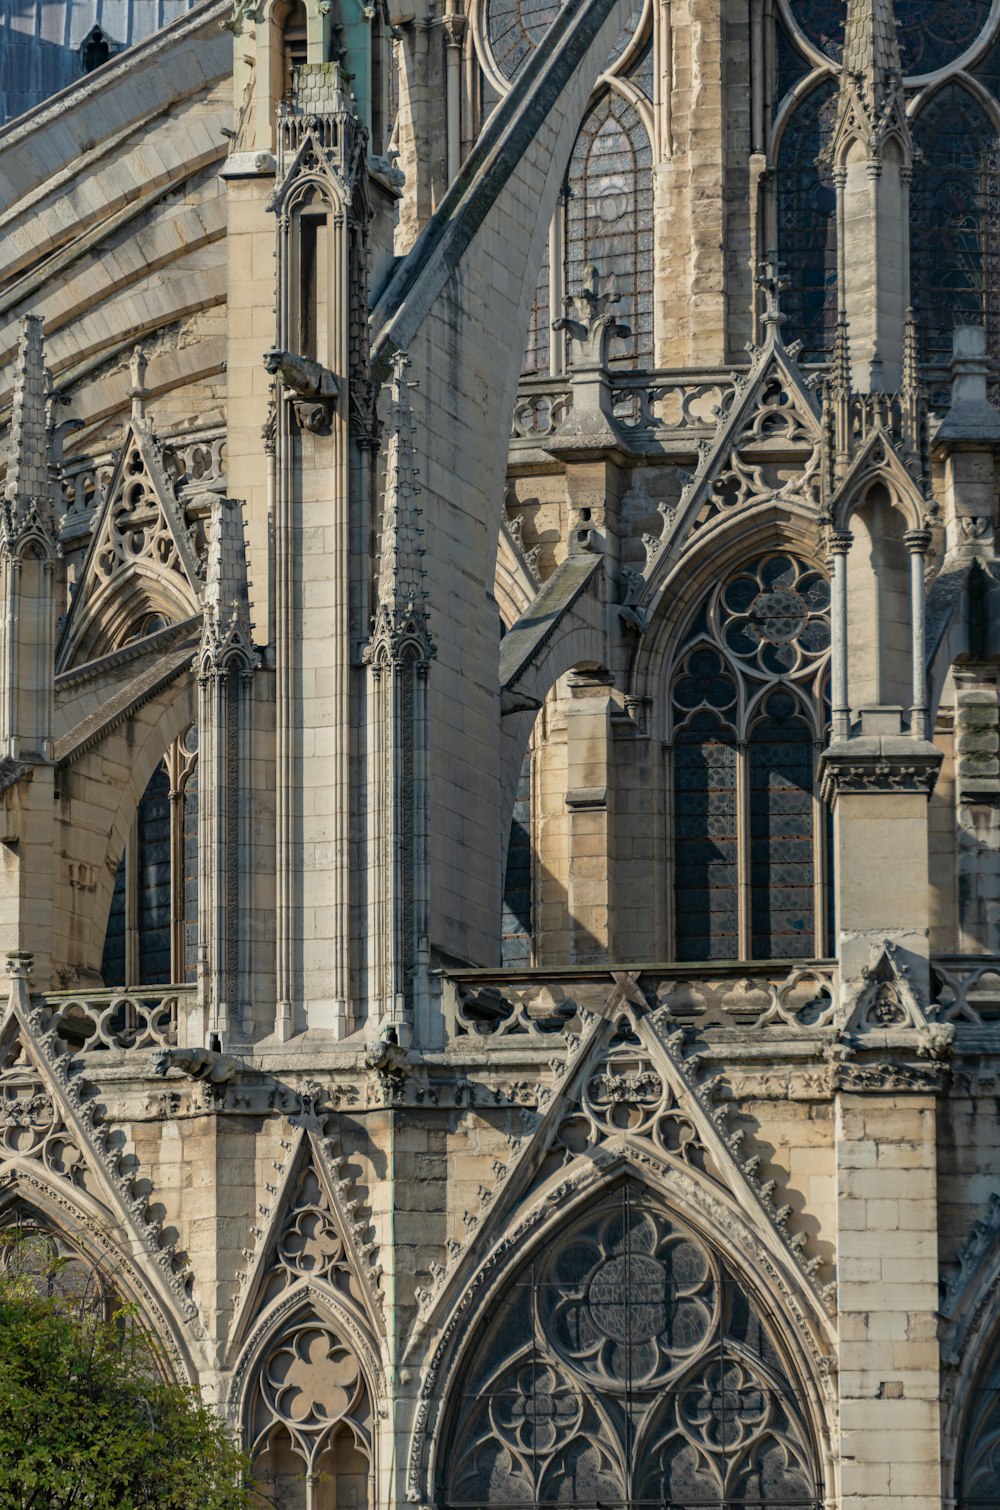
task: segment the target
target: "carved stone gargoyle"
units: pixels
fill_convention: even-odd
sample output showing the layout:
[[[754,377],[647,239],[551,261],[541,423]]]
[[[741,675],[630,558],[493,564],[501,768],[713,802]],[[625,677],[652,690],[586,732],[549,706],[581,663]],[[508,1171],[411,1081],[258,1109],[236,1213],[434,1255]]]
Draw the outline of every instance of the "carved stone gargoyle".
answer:
[[[156,1075],[164,1077],[171,1068],[178,1069],[193,1079],[216,1085],[228,1083],[235,1079],[240,1067],[239,1061],[233,1057],[214,1050],[200,1047],[186,1048],[167,1048],[158,1053],[153,1068]]]
[[[278,379],[284,388],[286,396],[291,398],[296,420],[301,428],[317,434],[329,433],[333,401],[339,396],[339,385],[336,376],[319,362],[273,347],[264,354],[264,364],[267,371]]]

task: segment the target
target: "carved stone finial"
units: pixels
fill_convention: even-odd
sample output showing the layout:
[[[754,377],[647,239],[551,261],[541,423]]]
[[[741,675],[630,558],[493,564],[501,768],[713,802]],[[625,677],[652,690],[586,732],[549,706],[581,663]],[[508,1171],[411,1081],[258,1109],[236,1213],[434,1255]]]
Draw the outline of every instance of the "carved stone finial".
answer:
[[[564,300],[568,314],[555,320],[552,325],[555,330],[566,332],[575,350],[573,364],[574,370],[607,366],[611,341],[616,338],[627,338],[632,329],[620,322],[613,312],[620,300],[612,279],[603,280],[597,267],[591,264],[584,270],[584,284],[577,295]]]
[[[130,394],[132,402],[132,418],[142,420],[145,416],[145,402],[147,395],[145,380],[148,362],[145,352],[141,345],[135,345],[129,363],[131,381]]]
[[[15,367],[14,390],[9,439],[9,456],[5,495],[17,515],[27,512],[32,501],[46,498],[49,491],[47,407],[49,380],[44,363],[42,322],[36,315],[23,318]]]
[[[204,601],[204,617],[199,662],[202,676],[221,673],[236,665],[249,672],[259,664],[252,639],[242,507],[238,500],[214,498],[212,504]]]
[[[764,292],[765,303],[763,322],[765,330],[773,329],[775,336],[780,335],[780,329],[785,317],[781,309],[780,296],[789,285],[776,251],[770,249],[758,264],[755,276],[755,286]]]

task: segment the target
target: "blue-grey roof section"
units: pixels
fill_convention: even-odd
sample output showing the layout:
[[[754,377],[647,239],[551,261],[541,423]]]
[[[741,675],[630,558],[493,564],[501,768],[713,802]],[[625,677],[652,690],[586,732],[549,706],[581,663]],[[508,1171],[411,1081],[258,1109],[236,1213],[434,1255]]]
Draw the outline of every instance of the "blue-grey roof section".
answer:
[[[81,48],[97,26],[109,43],[112,57],[189,12],[200,0],[0,0],[0,125],[25,112],[85,76]]]

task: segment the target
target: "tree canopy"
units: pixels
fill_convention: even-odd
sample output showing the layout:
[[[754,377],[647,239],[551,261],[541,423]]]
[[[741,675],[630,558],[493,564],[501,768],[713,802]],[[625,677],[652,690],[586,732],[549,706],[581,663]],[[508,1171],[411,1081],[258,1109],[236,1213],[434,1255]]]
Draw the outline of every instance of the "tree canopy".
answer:
[[[243,1510],[252,1503],[247,1462],[198,1390],[171,1382],[162,1348],[116,1295],[113,1280],[59,1249],[46,1234],[16,1229],[0,1236],[0,1510]]]

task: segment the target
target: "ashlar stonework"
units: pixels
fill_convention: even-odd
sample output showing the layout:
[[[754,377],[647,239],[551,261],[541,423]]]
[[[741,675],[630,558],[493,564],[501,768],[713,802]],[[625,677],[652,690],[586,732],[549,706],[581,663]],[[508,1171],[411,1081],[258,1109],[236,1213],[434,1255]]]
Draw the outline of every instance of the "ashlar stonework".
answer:
[[[148,36],[65,6],[61,89],[0,129],[0,941],[10,980],[0,1027],[0,1225],[36,1229],[126,1297],[248,1446],[264,1502],[282,1510],[551,1510],[996,1510],[1000,1503],[1000,569],[996,555],[1000,348],[1000,25],[994,7],[883,0],[574,0],[544,8],[519,0],[178,0]],[[35,64],[3,85],[11,101],[45,94]],[[29,30],[8,53],[14,74],[50,37]]]

